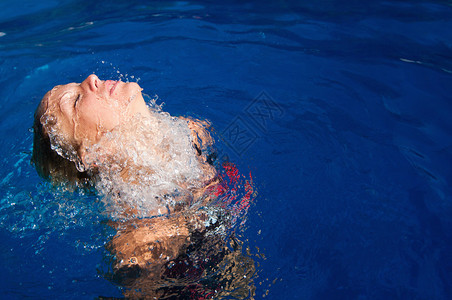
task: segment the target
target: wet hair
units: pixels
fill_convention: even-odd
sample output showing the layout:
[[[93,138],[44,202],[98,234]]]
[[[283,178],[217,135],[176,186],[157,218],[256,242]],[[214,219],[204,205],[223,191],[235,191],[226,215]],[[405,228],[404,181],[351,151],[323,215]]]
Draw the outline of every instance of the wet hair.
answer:
[[[86,186],[93,187],[95,182],[99,180],[96,175],[99,173],[96,163],[86,166],[82,161],[80,153],[87,149],[81,149],[81,144],[70,134],[66,135],[64,130],[65,120],[57,101],[53,101],[52,93],[60,87],[57,86],[46,94],[41,101],[34,115],[34,136],[32,162],[35,166],[38,173],[44,178],[55,184],[74,184],[78,186]],[[179,127],[183,126],[182,134],[189,132],[195,133],[191,137],[191,143],[200,159],[200,163],[209,163],[213,164],[211,158],[206,157],[209,147],[213,142],[207,127],[211,125],[207,122],[189,118],[183,118],[187,123],[188,127],[184,127],[183,121],[178,120]],[[189,174],[193,184],[197,183],[202,172],[208,171],[190,160],[190,159],[184,159],[193,167],[195,164],[196,170],[186,167],[185,172]],[[160,117],[165,116],[165,120],[167,126],[166,130],[174,130],[168,126],[174,126],[173,117],[158,114]],[[173,180],[176,175],[171,175],[169,179],[164,180]],[[100,165],[101,169],[107,165],[105,163]],[[180,153],[188,153],[182,150]]]
[[[56,185],[63,183],[68,183],[75,186],[80,186],[84,187],[92,185],[92,171],[79,171],[76,166],[74,159],[70,159],[69,155],[63,155],[69,152],[69,147],[74,148],[74,145],[66,145],[60,142],[64,139],[51,138],[49,131],[58,132],[58,120],[52,115],[47,112],[47,104],[50,93],[49,91],[43,98],[40,104],[36,110],[34,116],[33,133],[34,131],[32,161],[39,175]],[[56,151],[57,148],[61,151]],[[44,126],[43,121],[46,125]]]

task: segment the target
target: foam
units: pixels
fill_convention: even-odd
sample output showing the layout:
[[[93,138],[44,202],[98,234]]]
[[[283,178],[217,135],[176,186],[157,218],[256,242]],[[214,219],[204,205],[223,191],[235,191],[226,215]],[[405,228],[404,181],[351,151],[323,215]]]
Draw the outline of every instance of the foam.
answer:
[[[203,182],[207,179],[192,143],[192,137],[187,121],[173,117],[165,112],[150,108],[149,116],[137,115],[128,122],[103,135],[97,144],[87,149],[85,162],[92,166],[96,166],[99,171],[96,186],[105,199],[109,212],[114,217],[123,217],[127,214],[131,217],[143,217],[169,213],[179,203],[190,205],[193,200],[193,192],[202,186]]]

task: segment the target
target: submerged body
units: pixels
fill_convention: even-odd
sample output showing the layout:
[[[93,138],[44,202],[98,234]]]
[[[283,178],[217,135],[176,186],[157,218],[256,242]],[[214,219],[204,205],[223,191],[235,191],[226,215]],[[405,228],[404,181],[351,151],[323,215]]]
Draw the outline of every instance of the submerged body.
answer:
[[[221,195],[225,195],[226,186],[208,154],[213,142],[207,128],[209,123],[193,119],[177,118],[145,104],[139,84],[116,81],[103,81],[92,74],[80,84],[73,83],[56,87],[45,95],[35,114],[33,160],[40,174],[56,183],[69,183],[74,186],[93,187],[102,197],[117,234],[106,246],[114,258],[112,280],[127,288],[125,295],[132,298],[159,297],[176,287],[186,291],[185,275],[194,280],[201,280],[207,273],[203,271],[193,278],[194,270],[200,270],[198,264],[206,259],[218,265],[241,247],[231,249],[224,240],[233,222],[231,213],[224,207],[212,205]],[[183,280],[166,286],[163,292],[160,280],[164,274]],[[181,262],[193,266],[176,273],[171,267]],[[255,270],[251,261],[243,271],[249,275]],[[248,278],[242,287],[249,292]],[[202,257],[205,253],[209,253],[210,258]],[[214,286],[216,293],[222,287]]]

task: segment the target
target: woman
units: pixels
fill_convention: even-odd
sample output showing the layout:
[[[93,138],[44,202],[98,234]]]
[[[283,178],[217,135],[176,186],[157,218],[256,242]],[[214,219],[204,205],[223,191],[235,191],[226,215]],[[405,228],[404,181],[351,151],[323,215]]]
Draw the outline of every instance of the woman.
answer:
[[[188,295],[216,293],[227,290],[226,285],[239,294],[249,295],[254,290],[249,283],[254,268],[252,261],[241,256],[240,243],[235,238],[230,246],[225,243],[225,237],[234,220],[234,215],[223,205],[211,205],[227,198],[229,191],[223,177],[212,164],[212,158],[209,154],[213,141],[207,129],[210,124],[198,120],[172,117],[155,106],[150,108],[146,105],[139,84],[108,80],[103,82],[95,75],[91,75],[80,84],[72,83],[55,87],[44,96],[35,114],[33,155],[32,159],[40,175],[51,180],[55,184],[64,183],[70,186],[95,189],[102,196],[117,233],[107,246],[114,258],[111,279],[125,287],[125,295],[130,298],[165,297],[174,293],[178,295]],[[251,183],[246,182],[246,196],[241,204],[248,203],[253,192]],[[241,276],[229,276],[225,284],[221,279],[225,272],[233,272]],[[210,277],[208,288],[199,282]],[[234,264],[233,270],[226,265],[239,260],[243,262]],[[234,167],[227,165],[226,174]],[[209,272],[216,275],[207,276]]]

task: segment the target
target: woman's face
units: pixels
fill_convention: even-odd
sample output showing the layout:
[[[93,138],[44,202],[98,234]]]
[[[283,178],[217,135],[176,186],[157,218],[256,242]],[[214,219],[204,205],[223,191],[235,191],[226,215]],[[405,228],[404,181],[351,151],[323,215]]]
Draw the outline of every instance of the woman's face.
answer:
[[[110,131],[121,123],[126,122],[137,114],[147,115],[149,111],[145,103],[142,95],[140,86],[136,83],[127,83],[109,80],[103,82],[95,74],[88,76],[81,84],[73,83],[57,86],[44,96],[43,102],[47,101],[46,113],[52,114],[56,118],[59,125],[59,134],[63,134],[67,140],[78,145],[83,145],[88,146],[96,142],[102,133]]]

